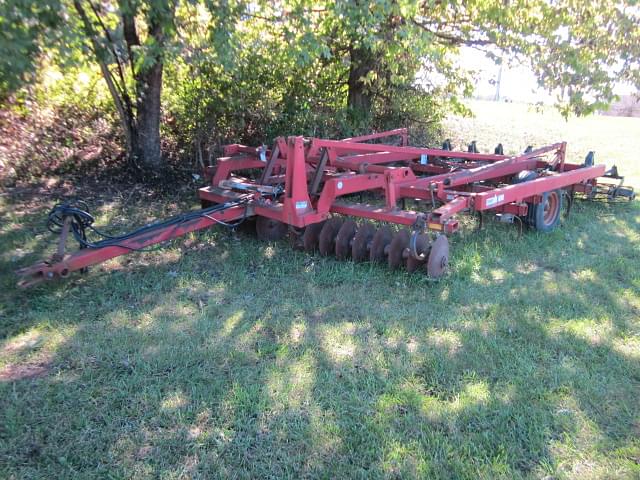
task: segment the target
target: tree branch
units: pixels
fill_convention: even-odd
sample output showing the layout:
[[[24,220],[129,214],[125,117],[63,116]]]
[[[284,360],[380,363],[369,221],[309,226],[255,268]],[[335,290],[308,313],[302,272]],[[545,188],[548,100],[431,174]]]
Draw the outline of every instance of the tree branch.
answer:
[[[134,60],[135,62],[133,47],[140,45],[140,42],[135,23],[135,12],[129,2],[125,0],[120,2],[120,7],[123,26],[123,34],[126,44],[131,72],[135,80],[136,74],[134,66]]]
[[[427,25],[420,22],[415,19],[411,19],[412,23],[427,32],[435,36],[444,41],[448,44],[453,46],[457,45],[478,46],[485,46],[492,45],[495,43],[489,40],[475,39],[468,39],[453,35],[453,34],[435,31],[428,27]]]
[[[125,135],[128,153],[130,153],[133,147],[134,127],[133,117],[128,114],[124,107],[122,98],[119,93],[111,73],[105,61],[101,58],[100,47],[96,39],[97,35],[80,1],[81,0],[73,0],[73,4],[82,22],[86,34],[91,42],[91,46],[113,100],[120,118]]]
[[[121,62],[118,54],[115,48],[115,43],[108,29],[104,23],[97,8],[91,0],[87,0],[99,24],[103,31],[108,43],[110,51],[111,51],[115,59],[120,81],[120,90],[123,101],[131,118],[133,118],[133,106],[127,89],[126,82]]]

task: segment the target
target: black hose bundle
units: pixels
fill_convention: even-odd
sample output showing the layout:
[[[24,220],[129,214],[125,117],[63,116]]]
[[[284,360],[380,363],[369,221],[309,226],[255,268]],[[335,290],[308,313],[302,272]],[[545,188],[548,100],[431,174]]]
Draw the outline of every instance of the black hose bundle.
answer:
[[[121,243],[141,234],[173,226],[177,227],[189,221],[199,218],[207,218],[229,228],[234,228],[245,220],[244,216],[235,223],[228,223],[213,219],[210,215],[238,205],[245,204],[252,198],[250,194],[236,200],[212,206],[201,210],[191,211],[163,220],[151,223],[124,234],[115,236],[107,234],[93,226],[95,219],[88,211],[88,206],[86,202],[80,199],[62,203],[55,205],[48,214],[47,229],[53,233],[60,234],[67,218],[71,218],[70,226],[73,236],[82,248],[100,248],[110,246],[116,246],[132,250],[141,251],[145,249],[130,247]],[[102,239],[95,241],[90,241],[87,235],[89,230]]]

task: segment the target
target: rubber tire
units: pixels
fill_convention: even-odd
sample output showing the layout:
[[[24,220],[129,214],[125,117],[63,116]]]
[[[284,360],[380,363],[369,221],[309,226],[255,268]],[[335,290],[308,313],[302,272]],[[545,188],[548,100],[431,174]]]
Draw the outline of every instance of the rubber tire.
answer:
[[[539,177],[536,171],[527,170],[523,170],[513,177],[512,182],[512,184],[517,184],[527,182],[535,179]]]
[[[527,218],[527,223],[540,232],[547,233],[556,229],[559,224],[563,205],[563,195],[561,190],[557,189],[549,192],[544,192],[542,195],[542,201],[537,204],[529,204],[529,212]],[[551,195],[557,195],[557,207],[555,217],[550,221],[544,222],[544,206]]]

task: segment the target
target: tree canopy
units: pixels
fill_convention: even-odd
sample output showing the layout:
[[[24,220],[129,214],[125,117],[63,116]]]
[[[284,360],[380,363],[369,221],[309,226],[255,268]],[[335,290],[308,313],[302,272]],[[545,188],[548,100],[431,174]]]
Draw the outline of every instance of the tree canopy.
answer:
[[[54,63],[64,69],[68,64],[98,65],[118,113],[130,155],[151,166],[160,163],[159,127],[162,104],[169,117],[166,128],[178,128],[191,143],[238,135],[260,142],[277,133],[334,134],[379,126],[437,122],[443,106],[460,108],[459,98],[472,92],[473,65],[461,65],[456,56],[463,45],[481,50],[497,62],[518,62],[531,66],[541,86],[554,94],[563,113],[587,114],[614,100],[613,85],[623,81],[640,87],[640,7],[635,0],[622,1],[528,0],[422,1],[400,0],[344,1],[316,0],[248,1],[232,0],[3,0],[0,4],[0,92],[5,96],[27,82],[36,81],[43,64]]]

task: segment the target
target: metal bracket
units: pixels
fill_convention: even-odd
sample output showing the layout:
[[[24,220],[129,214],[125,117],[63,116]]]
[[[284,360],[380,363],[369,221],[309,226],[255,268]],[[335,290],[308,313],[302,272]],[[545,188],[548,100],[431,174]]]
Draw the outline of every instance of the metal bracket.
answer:
[[[409,243],[409,252],[411,256],[417,260],[421,260],[422,261],[426,260],[427,256],[423,253],[418,254],[416,244],[418,236],[422,233],[414,230],[411,235]]]

